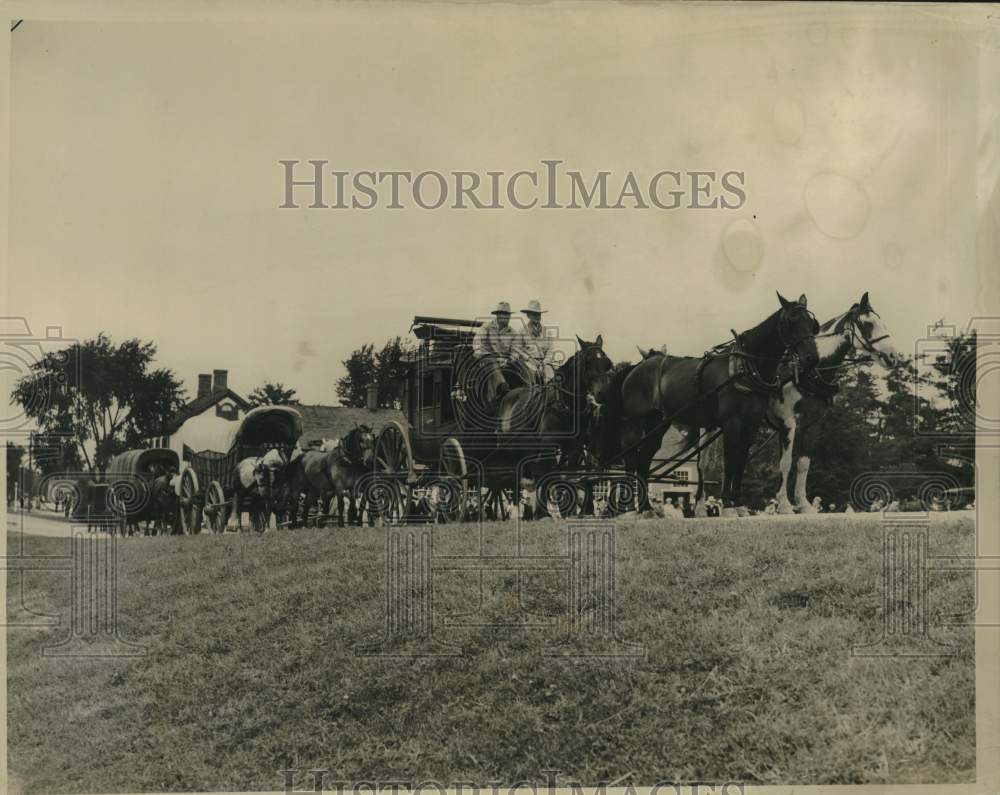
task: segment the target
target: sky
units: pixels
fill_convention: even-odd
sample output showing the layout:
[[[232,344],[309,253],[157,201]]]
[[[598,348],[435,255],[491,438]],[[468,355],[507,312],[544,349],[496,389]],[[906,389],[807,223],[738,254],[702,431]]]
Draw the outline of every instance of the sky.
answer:
[[[115,341],[136,336],[157,343],[159,365],[171,368],[194,395],[197,373],[228,368],[230,385],[245,394],[266,380],[293,386],[304,403],[333,403],[342,360],[361,344],[407,334],[413,315],[480,317],[504,299],[518,307],[537,297],[562,336],[602,337],[612,359],[637,358],[636,345],[696,355],[777,309],[776,289],[791,299],[805,293],[821,322],[844,311],[866,291],[904,352],[938,319],[964,326],[996,285],[975,261],[982,197],[995,188],[998,159],[995,65],[996,39],[931,7],[908,14],[854,4],[836,8],[564,4],[467,6],[455,4],[359,6],[345,2],[308,20],[143,22],[24,22],[12,35],[8,314],[24,315],[35,331],[56,325],[71,339],[107,332]],[[588,177],[607,170],[616,186],[630,170],[646,178],[660,171],[742,171],[747,201],[737,209],[422,210],[278,209],[284,198],[282,159],[329,161],[331,170],[540,171],[542,159],[557,159]]]

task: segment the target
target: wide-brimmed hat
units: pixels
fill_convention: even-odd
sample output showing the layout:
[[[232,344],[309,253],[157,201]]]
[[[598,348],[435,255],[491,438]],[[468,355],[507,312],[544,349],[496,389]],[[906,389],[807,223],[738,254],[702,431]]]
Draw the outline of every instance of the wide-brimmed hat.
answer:
[[[540,303],[541,302],[536,299],[529,300],[527,308],[520,310],[525,313],[532,313],[543,314],[548,310],[543,310]]]
[[[499,301],[496,309],[490,313],[494,315],[501,314],[511,314],[511,307],[509,303],[504,301]]]

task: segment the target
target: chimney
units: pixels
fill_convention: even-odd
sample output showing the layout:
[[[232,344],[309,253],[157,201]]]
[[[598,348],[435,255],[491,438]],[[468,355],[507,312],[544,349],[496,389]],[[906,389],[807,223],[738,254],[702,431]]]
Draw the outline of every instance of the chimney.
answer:
[[[227,383],[228,371],[224,369],[215,369],[213,372],[213,384],[212,391],[217,392],[226,390],[228,387]]]
[[[367,388],[367,408],[371,411],[376,411],[378,408],[378,384],[369,384]]]
[[[212,376],[209,374],[198,374],[198,386],[197,397],[201,398],[211,394],[212,389],[211,386]]]

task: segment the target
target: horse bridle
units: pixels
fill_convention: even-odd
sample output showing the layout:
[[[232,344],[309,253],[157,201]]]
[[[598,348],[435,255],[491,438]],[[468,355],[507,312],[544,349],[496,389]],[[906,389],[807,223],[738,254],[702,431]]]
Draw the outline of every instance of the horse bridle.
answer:
[[[816,333],[810,334],[805,334],[791,340],[787,340],[787,331],[791,321],[783,311],[779,319],[779,338],[784,346],[785,351],[792,354],[792,358],[796,358],[797,354],[793,351],[798,345],[810,337],[815,338]],[[807,316],[813,320],[814,326],[818,330],[819,324],[813,312],[806,307],[799,305],[799,309],[805,312]]]
[[[574,392],[562,386],[560,382],[563,380],[561,371],[570,365],[572,359],[557,370],[552,380],[545,384],[546,387],[550,387],[557,392],[557,402],[563,402],[561,398],[563,395],[575,401],[578,397],[582,397],[586,398],[588,395],[592,396],[592,393],[588,391],[582,395],[578,395]]]
[[[875,344],[891,337],[891,335],[887,333],[872,339],[867,339],[858,327],[858,313],[851,313],[850,332],[852,345],[859,343],[862,349],[874,355],[880,355],[880,352],[874,348]],[[869,309],[866,314],[872,314],[880,318],[880,315],[872,309]]]

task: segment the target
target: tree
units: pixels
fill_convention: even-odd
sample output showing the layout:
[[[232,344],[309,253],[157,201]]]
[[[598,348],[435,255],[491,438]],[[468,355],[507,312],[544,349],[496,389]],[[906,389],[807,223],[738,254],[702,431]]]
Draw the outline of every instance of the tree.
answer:
[[[403,384],[401,377],[402,371],[400,364],[403,355],[411,350],[409,345],[397,336],[386,343],[377,353],[372,343],[366,344],[352,352],[351,356],[342,362],[347,374],[336,382],[336,393],[342,405],[352,407],[363,407],[367,405],[367,390],[369,385],[374,384],[378,386],[378,407],[399,408],[401,399]]]
[[[165,423],[184,403],[183,388],[169,369],[152,369],[157,347],[133,338],[116,346],[103,332],[94,339],[77,343],[62,351],[49,353],[32,365],[31,372],[18,380],[10,396],[36,424],[42,434],[60,436],[71,439],[79,455],[91,469],[103,469],[114,454],[143,444],[145,439],[162,434]]]
[[[248,396],[248,401],[251,406],[280,405],[299,405],[299,400],[295,397],[296,389],[287,388],[281,383],[272,383],[268,382],[254,389]]]

